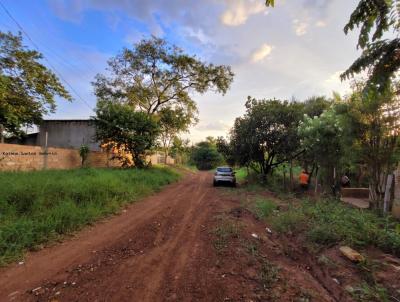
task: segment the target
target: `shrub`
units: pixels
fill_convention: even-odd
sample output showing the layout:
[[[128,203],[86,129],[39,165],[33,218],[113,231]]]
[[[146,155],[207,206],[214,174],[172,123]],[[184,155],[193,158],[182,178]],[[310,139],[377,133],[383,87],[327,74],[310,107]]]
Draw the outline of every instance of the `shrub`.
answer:
[[[275,230],[281,233],[291,233],[298,232],[302,231],[305,227],[306,221],[306,217],[302,212],[292,207],[289,211],[281,213],[274,217],[273,217],[272,221],[272,225]]]
[[[263,219],[264,219],[270,216],[277,207],[277,206],[272,200],[268,199],[257,199],[255,205],[255,212],[258,218]]]

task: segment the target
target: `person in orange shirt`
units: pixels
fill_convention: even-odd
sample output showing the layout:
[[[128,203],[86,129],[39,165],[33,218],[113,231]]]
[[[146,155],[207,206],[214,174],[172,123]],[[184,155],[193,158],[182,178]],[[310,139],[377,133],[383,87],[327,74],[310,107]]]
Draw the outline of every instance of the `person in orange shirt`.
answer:
[[[300,186],[303,192],[308,190],[309,182],[309,175],[306,170],[304,170],[300,173],[299,178]]]

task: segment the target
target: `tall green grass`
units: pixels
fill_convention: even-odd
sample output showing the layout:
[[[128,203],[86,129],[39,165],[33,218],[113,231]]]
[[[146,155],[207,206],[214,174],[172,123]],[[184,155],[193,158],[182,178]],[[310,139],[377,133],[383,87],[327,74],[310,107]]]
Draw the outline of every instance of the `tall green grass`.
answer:
[[[288,211],[279,214],[272,218],[273,227],[279,232],[305,232],[307,240],[322,245],[334,245],[340,243],[344,243],[356,247],[376,246],[387,252],[400,256],[400,235],[397,230],[398,222],[389,216],[382,217],[369,210],[361,210],[349,207],[335,200],[320,200],[315,202],[305,200],[299,207],[290,207]]]
[[[82,169],[65,171],[57,170],[26,172],[0,172],[0,266],[22,257],[24,250],[33,249],[39,245],[58,238],[62,235],[76,230],[102,217],[116,212],[125,204],[133,202],[158,190],[164,185],[178,180],[179,174],[167,168],[154,168],[146,170],[92,169]]]

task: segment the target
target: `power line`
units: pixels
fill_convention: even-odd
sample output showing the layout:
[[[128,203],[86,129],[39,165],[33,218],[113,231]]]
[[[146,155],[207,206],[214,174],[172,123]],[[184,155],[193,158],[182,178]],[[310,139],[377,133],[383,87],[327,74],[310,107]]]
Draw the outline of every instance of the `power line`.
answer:
[[[78,98],[80,100],[91,110],[93,110],[93,109],[80,95],[74,88],[62,75],[47,58],[43,55],[44,60],[47,62],[50,67],[58,76],[70,89]],[[38,52],[41,53],[40,49],[30,36],[25,30],[19,22],[14,18],[10,12],[0,0],[0,5],[5,12],[10,18],[17,26],[20,30],[28,39]]]

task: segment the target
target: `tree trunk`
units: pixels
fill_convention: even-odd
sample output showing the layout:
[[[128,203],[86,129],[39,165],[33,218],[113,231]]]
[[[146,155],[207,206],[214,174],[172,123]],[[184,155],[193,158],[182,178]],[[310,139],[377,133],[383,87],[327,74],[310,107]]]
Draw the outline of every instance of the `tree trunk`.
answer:
[[[316,196],[318,189],[318,166],[316,167],[315,178],[315,189],[314,191]]]
[[[167,162],[168,160],[168,150],[166,147],[164,152],[165,154],[165,164],[169,163]]]
[[[393,174],[389,174],[387,177],[386,185],[385,189],[384,202],[383,209],[384,213],[387,213],[389,211],[390,207],[391,191],[393,180]]]
[[[0,143],[2,143],[3,145],[4,141],[4,128],[3,124],[0,124]]]
[[[290,173],[289,178],[290,178],[289,183],[289,188],[291,192],[293,189],[293,164],[291,159],[290,161],[290,166],[289,175]]]

